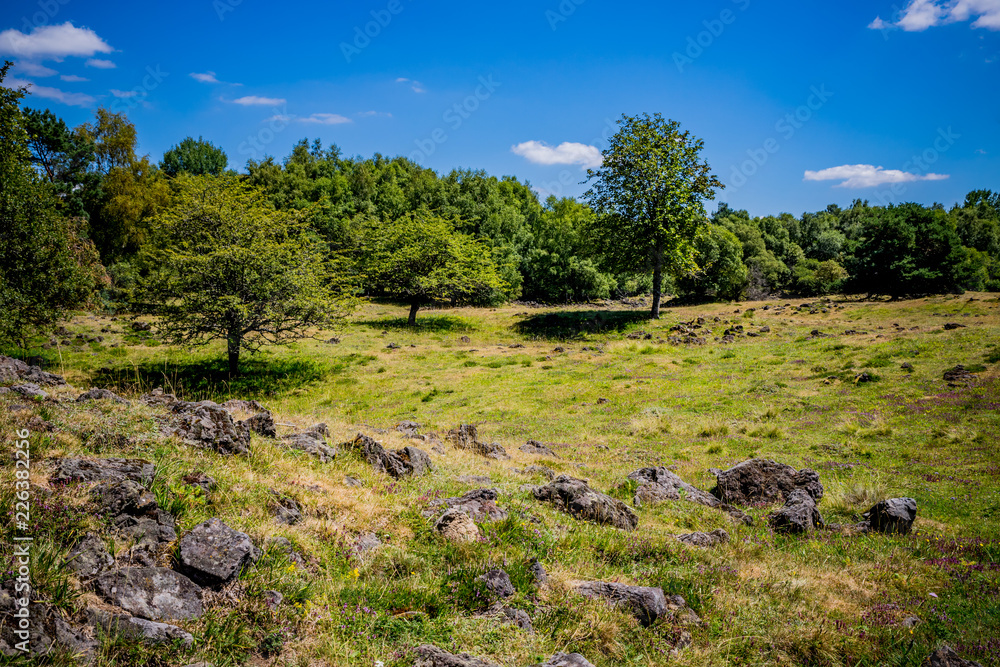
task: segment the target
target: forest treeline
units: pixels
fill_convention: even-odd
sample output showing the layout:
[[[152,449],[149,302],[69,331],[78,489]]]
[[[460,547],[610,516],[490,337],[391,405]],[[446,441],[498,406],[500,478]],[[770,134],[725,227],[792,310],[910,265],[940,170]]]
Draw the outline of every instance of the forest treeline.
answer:
[[[171,254],[162,243],[183,243],[161,232],[183,201],[189,206],[204,192],[237,187],[236,200],[266,209],[260,219],[289,221],[352,284],[356,296],[392,296],[417,308],[427,302],[494,304],[517,299],[556,304],[631,296],[651,291],[650,258],[637,254],[627,264],[609,261],[606,244],[595,230],[607,225],[606,214],[572,198],[540,197],[528,182],[461,168],[442,175],[402,157],[350,157],[336,147],[302,139],[284,159],[249,160],[242,175],[228,170],[226,153],[203,138],[185,138],[157,160],[137,154],[136,129],[124,114],[99,109],[91,121],[73,129],[53,113],[23,106],[23,93],[4,89],[2,178],[3,268],[0,296],[10,307],[2,333],[11,336],[86,301],[122,309],[134,297],[134,288]],[[676,265],[664,275],[664,292],[688,300],[744,300],[779,295],[819,295],[837,292],[891,297],[970,290],[1000,292],[1000,192],[979,189],[950,210],[910,203],[882,208],[857,199],[849,209],[831,205],[822,211],[759,217],[721,203],[710,216],[702,208],[690,262]]]

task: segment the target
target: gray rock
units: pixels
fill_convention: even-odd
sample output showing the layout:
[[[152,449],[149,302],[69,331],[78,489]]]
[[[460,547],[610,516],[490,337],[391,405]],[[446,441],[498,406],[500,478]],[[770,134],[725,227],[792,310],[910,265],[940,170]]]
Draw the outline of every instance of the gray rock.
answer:
[[[560,652],[554,655],[545,662],[534,667],[593,667],[595,666],[580,654],[576,653],[567,654]]]
[[[95,625],[100,625],[106,633],[151,644],[162,644],[178,642],[185,647],[190,647],[193,643],[194,639],[191,634],[178,627],[133,616],[116,615],[96,611],[93,615],[96,621]]]
[[[585,481],[565,475],[561,475],[548,485],[535,488],[533,494],[536,499],[548,502],[575,517],[601,524],[610,525],[626,530],[634,530],[638,525],[638,517],[629,507],[620,501],[604,494],[592,490]]]
[[[109,400],[119,404],[130,405],[128,401],[107,389],[97,388],[92,388],[77,398],[77,402],[84,402],[102,400]]]
[[[434,523],[434,530],[450,541],[462,543],[471,543],[476,541],[480,538],[481,534],[477,525],[466,513],[459,510],[448,510]]]
[[[806,491],[817,503],[822,499],[823,489],[818,473],[809,469],[799,471],[788,465],[765,459],[753,459],[740,463],[726,471],[713,471],[717,478],[717,486],[712,493],[724,502],[733,504],[746,505],[757,503],[771,503],[784,502],[794,489],[800,488]]]
[[[558,458],[557,454],[549,447],[535,440],[530,440],[519,448],[520,451],[528,454],[553,457],[554,458]]]
[[[696,503],[723,511],[734,520],[751,525],[753,519],[741,511],[721,501],[713,495],[685,482],[672,471],[664,467],[653,467],[637,470],[627,477],[638,484],[633,499],[634,504],[639,508],[644,503],[656,504],[660,502],[681,500]]]
[[[201,488],[206,495],[215,489],[217,484],[216,480],[204,472],[196,471],[185,476],[181,479],[185,484]]]
[[[333,461],[337,455],[337,450],[326,443],[329,436],[329,430],[325,422],[311,427],[304,432],[282,436],[281,441],[290,448],[306,452],[325,463]]]
[[[66,458],[59,461],[55,473],[51,476],[50,481],[56,484],[74,482],[118,481],[129,480],[141,483],[148,483],[153,479],[155,471],[154,465],[145,460],[112,458],[108,459],[84,459]]]
[[[349,487],[364,487],[365,485],[364,481],[358,478],[350,476],[345,476],[344,480],[344,484]]]
[[[542,465],[532,464],[525,467],[521,473],[527,475],[539,475],[549,480],[552,480],[556,477],[556,473],[553,469]]]
[[[151,393],[143,395],[139,400],[150,406],[172,406],[178,402],[176,395],[165,393],[162,388],[155,388]]]
[[[505,460],[510,458],[503,447],[497,443],[483,443],[478,440],[477,426],[465,424],[451,430],[446,434],[446,438],[455,448],[472,451],[477,454],[497,460]]]
[[[151,552],[156,552],[160,546],[176,540],[176,524],[173,516],[162,510],[156,510],[153,514],[142,516],[120,515],[115,518],[115,526],[121,534],[134,540],[141,549]]]
[[[25,383],[10,387],[10,390],[25,397],[44,400],[48,398],[48,394],[39,387],[39,385],[32,383]]]
[[[115,517],[124,514],[135,516],[155,515],[158,505],[154,496],[142,484],[128,479],[118,481],[104,481],[94,486],[90,492],[91,499],[103,513]]]
[[[881,501],[874,506],[867,512],[863,516],[869,530],[885,533],[908,534],[917,515],[917,504],[914,498],[895,498]]]
[[[303,520],[302,505],[295,499],[284,495],[271,489],[271,493],[275,500],[272,509],[272,513],[278,523],[288,525],[294,525],[299,523]]]
[[[457,654],[452,654],[432,645],[422,645],[415,650],[416,660],[414,667],[498,667],[497,665],[469,655],[465,653]]]
[[[382,546],[381,540],[373,533],[367,533],[360,536],[356,539],[352,548],[353,553],[363,557],[374,552]]]
[[[250,447],[250,428],[242,422],[238,423],[234,421],[230,413],[221,406],[211,401],[194,402],[176,402],[172,408],[173,417],[172,424],[166,430],[168,434],[176,436],[188,443],[198,447],[214,450],[224,455],[248,454]]]
[[[271,411],[263,411],[255,414],[249,418],[237,423],[243,425],[251,431],[256,433],[264,437],[273,438],[277,437],[276,425]]]
[[[603,582],[598,581],[579,584],[574,589],[579,593],[589,598],[604,598],[619,606],[625,607],[646,627],[653,625],[658,619],[666,615],[668,610],[666,599],[661,588],[633,586],[619,583]]]
[[[0,355],[0,383],[6,383],[25,382],[43,386],[65,385],[65,380],[60,376],[45,372],[39,366],[30,365],[23,361],[10,357]]]
[[[179,546],[179,558],[178,569],[188,575],[193,580],[203,586],[221,586],[234,579],[244,567],[259,560],[261,553],[246,534],[232,529],[217,518],[213,518],[195,527],[181,538]]]
[[[921,667],[983,667],[978,662],[962,659],[950,646],[944,645],[926,658]]]
[[[43,603],[31,602],[27,608],[31,624],[28,630],[18,630],[19,620],[13,615],[17,610],[14,602],[15,598],[6,591],[0,589],[0,663],[11,664],[1,658],[27,657],[36,658],[46,656],[60,649],[79,656],[81,661],[89,661],[98,644],[88,637],[87,633],[70,625],[64,618],[60,611]],[[25,647],[26,653],[17,649]],[[13,664],[19,664],[15,658]]]
[[[511,608],[502,608],[501,613],[505,623],[516,626],[529,634],[534,634],[534,631],[530,616],[523,610]]]
[[[92,533],[88,533],[85,537],[71,549],[69,556],[69,567],[83,580],[89,580],[114,566],[114,560],[107,550],[103,539]]]
[[[150,567],[120,569],[103,573],[95,581],[95,591],[107,601],[120,607],[135,616],[151,620],[198,618],[204,611],[199,595],[201,589],[183,574],[164,568]]]
[[[548,575],[542,563],[535,559],[530,563],[529,570],[534,578],[536,585],[541,586],[548,582]]]
[[[508,515],[506,511],[496,506],[499,493],[494,489],[477,489],[468,492],[461,496],[429,501],[426,509],[421,512],[424,517],[430,517],[440,512],[442,508],[447,509],[455,509],[465,512],[476,522],[493,521],[505,519]]]
[[[770,516],[769,522],[773,530],[778,533],[801,534],[811,532],[824,526],[823,521],[814,499],[805,489],[797,488],[789,493],[784,506]]]
[[[488,591],[500,598],[505,598],[510,597],[516,594],[516,590],[513,585],[508,574],[503,569],[495,568],[477,577],[477,580],[483,583]]]
[[[397,479],[408,476],[425,474],[434,469],[428,453],[413,447],[406,447],[400,450],[388,451],[379,443],[369,436],[358,434],[355,439],[341,445],[345,448],[356,452],[377,471],[383,472]]]
[[[283,595],[279,591],[273,590],[266,590],[263,595],[265,606],[272,612],[277,610],[281,605],[283,601]]]
[[[396,425],[395,430],[401,433],[408,438],[418,438],[422,437],[419,432],[421,425],[418,423],[411,421],[404,421]]]
[[[718,529],[710,533],[698,532],[677,535],[675,539],[690,545],[704,548],[708,548],[727,543],[730,539],[729,533],[722,529]]]

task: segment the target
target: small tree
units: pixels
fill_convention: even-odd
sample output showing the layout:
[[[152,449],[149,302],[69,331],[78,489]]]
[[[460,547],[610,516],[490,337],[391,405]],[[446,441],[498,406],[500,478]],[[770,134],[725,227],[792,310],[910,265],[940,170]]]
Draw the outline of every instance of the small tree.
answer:
[[[679,122],[664,119],[660,114],[634,117],[625,115],[617,122],[621,127],[603,153],[603,166],[587,172],[594,185],[584,196],[598,214],[594,235],[607,263],[614,269],[628,272],[643,268],[652,272],[653,284],[652,317],[658,319],[664,272],[679,276],[695,268],[693,243],[699,230],[706,222],[702,199],[714,199],[716,189],[724,188],[707,163],[699,162],[703,142],[680,130]]]
[[[188,136],[177,145],[172,147],[166,151],[160,164],[160,169],[169,176],[173,177],[184,171],[192,175],[220,175],[226,168],[228,164],[228,158],[224,150],[200,138],[196,140]]]
[[[274,211],[261,193],[231,177],[216,178],[180,176],[175,202],[154,220],[154,249],[145,257],[149,271],[141,283],[139,295],[160,318],[158,331],[165,339],[178,344],[203,344],[219,339],[227,341],[229,372],[238,375],[241,351],[257,352],[264,344],[279,344],[308,336],[307,327],[326,326],[345,313],[351,301],[347,282],[338,278],[323,243],[314,237],[301,213]]]
[[[504,300],[506,287],[488,246],[470,236],[457,232],[454,225],[447,220],[422,214],[412,214],[393,222],[372,224],[367,234],[363,272],[370,289],[402,300],[410,305],[408,324],[415,325],[417,312],[422,305],[435,302],[468,303],[491,303]]]

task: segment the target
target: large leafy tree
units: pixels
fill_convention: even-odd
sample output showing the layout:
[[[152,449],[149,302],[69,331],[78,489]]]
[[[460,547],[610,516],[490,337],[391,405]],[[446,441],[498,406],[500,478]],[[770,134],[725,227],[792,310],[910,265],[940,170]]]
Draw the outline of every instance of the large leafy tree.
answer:
[[[177,145],[172,147],[165,152],[159,168],[167,175],[173,177],[183,172],[193,175],[219,175],[227,168],[228,158],[225,151],[200,137],[196,140],[191,137],[187,137]]]
[[[101,175],[90,169],[95,157],[93,144],[80,133],[69,129],[64,121],[49,110],[24,109],[24,121],[32,163],[44,181],[48,183],[58,197],[63,211],[70,216],[85,217],[87,202],[95,199],[100,191]]]
[[[183,175],[178,178],[176,200],[154,219],[155,235],[145,256],[148,273],[141,282],[136,300],[160,316],[159,334],[177,344],[204,344],[214,340],[226,341],[230,374],[238,374],[241,352],[255,352],[267,344],[279,344],[308,336],[310,327],[328,326],[345,314],[351,303],[348,282],[330,259],[326,245],[313,234],[303,213],[276,211],[259,191],[233,177],[195,177]]]
[[[371,223],[366,237],[363,270],[369,290],[402,300],[410,306],[408,322],[414,326],[419,308],[429,303],[442,302],[457,304],[494,303],[506,299],[509,290],[487,244],[468,235],[458,232],[451,221],[425,214],[412,214],[391,223]]]
[[[658,319],[664,274],[681,275],[695,267],[694,240],[706,220],[703,200],[713,200],[716,190],[724,187],[700,156],[704,143],[680,128],[680,124],[657,115],[624,116],[618,122],[620,127],[603,152],[603,165],[587,172],[594,186],[584,195],[599,216],[593,230],[605,259],[613,268],[623,271],[635,271],[642,268],[652,273],[653,283],[652,317]]]
[[[0,70],[0,341],[22,341],[27,334],[49,326],[88,300],[103,275],[93,245],[81,237],[78,222],[60,215],[56,199],[31,166],[31,153],[28,148],[29,138],[19,104],[26,91],[1,86],[12,63],[7,62]]]
[[[747,282],[748,272],[743,262],[743,253],[742,246],[738,238],[726,228],[711,223],[698,237],[695,241],[697,269],[678,279],[677,284],[679,289],[694,298],[714,297],[729,300],[738,300]]]

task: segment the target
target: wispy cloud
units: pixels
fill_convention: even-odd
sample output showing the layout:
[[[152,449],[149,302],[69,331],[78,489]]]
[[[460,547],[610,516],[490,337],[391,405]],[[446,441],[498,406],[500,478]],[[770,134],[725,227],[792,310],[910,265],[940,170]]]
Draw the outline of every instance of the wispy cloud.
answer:
[[[210,71],[203,73],[190,73],[189,76],[199,82],[203,83],[216,84],[220,83],[216,77],[216,73],[212,71]]]
[[[523,157],[532,163],[544,165],[562,165],[579,164],[583,168],[594,168],[600,166],[603,161],[601,152],[597,147],[580,143],[566,142],[554,147],[540,141],[529,141],[513,146],[511,150],[515,154]]]
[[[40,77],[48,77],[56,75],[58,72],[37,62],[27,61],[18,61],[16,66],[18,73],[25,76]]]
[[[408,84],[413,92],[420,94],[422,93],[426,93],[427,91],[426,87],[418,81],[403,77],[401,77],[396,79],[396,83],[401,83]]]
[[[90,80],[86,78],[76,75],[61,75],[60,77],[62,81],[69,82],[86,82]]]
[[[817,171],[805,171],[804,181],[825,181],[836,180],[843,181],[834,187],[853,188],[866,188],[875,187],[886,184],[922,181],[938,181],[948,179],[948,175],[930,173],[923,175],[896,170],[887,170],[880,166],[861,164],[857,165],[844,165]]]
[[[235,99],[230,101],[232,103],[244,106],[278,106],[286,103],[285,98],[272,98],[252,95]],[[222,100],[226,102],[230,100]]]
[[[330,125],[344,124],[353,122],[352,120],[339,114],[325,113],[314,113],[307,117],[298,118],[297,121],[303,123]]]
[[[85,62],[85,66],[101,69],[113,69],[117,67],[114,62],[104,59],[90,59]]]
[[[0,53],[35,60],[54,60],[59,61],[68,56],[89,57],[97,53],[110,53],[114,50],[92,30],[85,28],[77,28],[70,21],[60,25],[45,25],[34,28],[28,35],[15,29],[10,29],[0,32]]]
[[[134,97],[139,94],[138,91],[132,90],[128,91],[124,91],[116,89],[111,89],[110,91],[112,95],[118,98],[125,98],[125,99]]]
[[[1000,0],[910,0],[895,22],[886,22],[879,16],[867,27],[881,31],[891,28],[900,28],[909,32],[921,32],[933,27],[952,23],[969,21],[975,19],[972,24],[972,28],[985,28],[991,30],[1000,30]]]
[[[71,106],[88,107],[92,106],[96,101],[94,97],[80,93],[69,93],[56,88],[44,86],[40,86],[29,81],[11,77],[7,78],[2,85],[8,88],[16,88],[27,87],[30,94],[41,98],[48,99]]]
[[[392,113],[386,112],[380,112],[372,110],[368,111],[358,112],[356,115],[360,117],[380,117],[389,118],[393,117]]]

